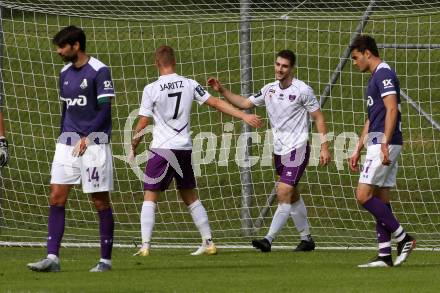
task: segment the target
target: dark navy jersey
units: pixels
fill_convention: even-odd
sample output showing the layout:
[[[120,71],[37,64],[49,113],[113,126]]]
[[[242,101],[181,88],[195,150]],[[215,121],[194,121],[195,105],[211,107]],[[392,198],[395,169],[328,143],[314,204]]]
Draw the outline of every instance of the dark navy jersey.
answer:
[[[61,123],[61,133],[72,132],[77,133],[80,137],[87,136],[92,132],[99,133],[105,133],[109,141],[111,134],[112,125],[110,112],[104,120],[99,122],[100,125],[94,125],[94,119],[99,111],[98,104],[104,102],[108,102],[108,99],[115,96],[110,70],[105,64],[90,56],[89,62],[77,69],[72,63],[68,64],[61,70],[60,77],[60,98],[63,102],[63,115]]]
[[[379,64],[368,82],[367,92],[366,90],[368,113],[368,118],[370,122],[369,127],[369,131],[370,137],[378,137],[370,142],[377,144],[381,143],[381,138],[384,132],[386,109],[384,105],[383,98],[389,95],[396,95],[397,99],[398,107],[397,121],[393,135],[389,143],[396,145],[402,145],[403,143],[401,128],[400,97],[400,85],[396,73],[385,63],[383,62]]]

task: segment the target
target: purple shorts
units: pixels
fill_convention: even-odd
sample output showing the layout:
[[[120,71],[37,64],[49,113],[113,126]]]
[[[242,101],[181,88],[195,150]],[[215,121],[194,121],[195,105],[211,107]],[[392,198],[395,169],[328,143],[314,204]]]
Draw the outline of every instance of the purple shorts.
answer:
[[[192,159],[191,161],[192,150],[181,150],[159,149],[152,149],[146,167],[144,181],[144,190],[159,190],[163,191],[167,189],[173,178],[177,179],[176,180],[177,189],[192,189],[196,187],[196,182],[192,166]]]
[[[279,181],[292,186],[297,186],[301,177],[303,174],[308,163],[310,155],[310,147],[308,144],[304,146],[293,150],[289,153],[284,155],[278,155],[274,154],[274,160],[277,174],[280,176]]]

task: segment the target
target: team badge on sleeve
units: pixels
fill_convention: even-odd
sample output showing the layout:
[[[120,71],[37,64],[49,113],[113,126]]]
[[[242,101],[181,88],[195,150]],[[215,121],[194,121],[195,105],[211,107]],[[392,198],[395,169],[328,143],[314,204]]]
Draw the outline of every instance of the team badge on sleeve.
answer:
[[[196,88],[197,93],[202,97],[206,94],[206,92],[202,86],[200,85],[199,84]]]

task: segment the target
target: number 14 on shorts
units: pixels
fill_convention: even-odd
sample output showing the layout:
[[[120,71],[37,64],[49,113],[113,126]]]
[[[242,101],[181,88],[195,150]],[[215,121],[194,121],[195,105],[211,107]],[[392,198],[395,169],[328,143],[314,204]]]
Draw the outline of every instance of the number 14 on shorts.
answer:
[[[362,167],[361,176],[364,178],[368,178],[368,172],[370,168],[373,161],[374,160],[368,159],[366,160],[365,161],[365,162]]]
[[[100,185],[99,184],[99,175],[98,171],[96,167],[92,167],[94,168],[87,168],[86,171],[88,176],[88,182],[96,181],[96,184]]]

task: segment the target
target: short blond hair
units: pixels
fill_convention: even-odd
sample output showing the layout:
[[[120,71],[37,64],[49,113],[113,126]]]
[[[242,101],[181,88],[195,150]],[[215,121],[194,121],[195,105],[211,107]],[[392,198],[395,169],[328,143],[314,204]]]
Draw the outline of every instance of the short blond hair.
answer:
[[[167,66],[174,65],[176,62],[174,51],[171,47],[166,45],[162,45],[156,49],[155,56],[157,62],[162,66]]]

